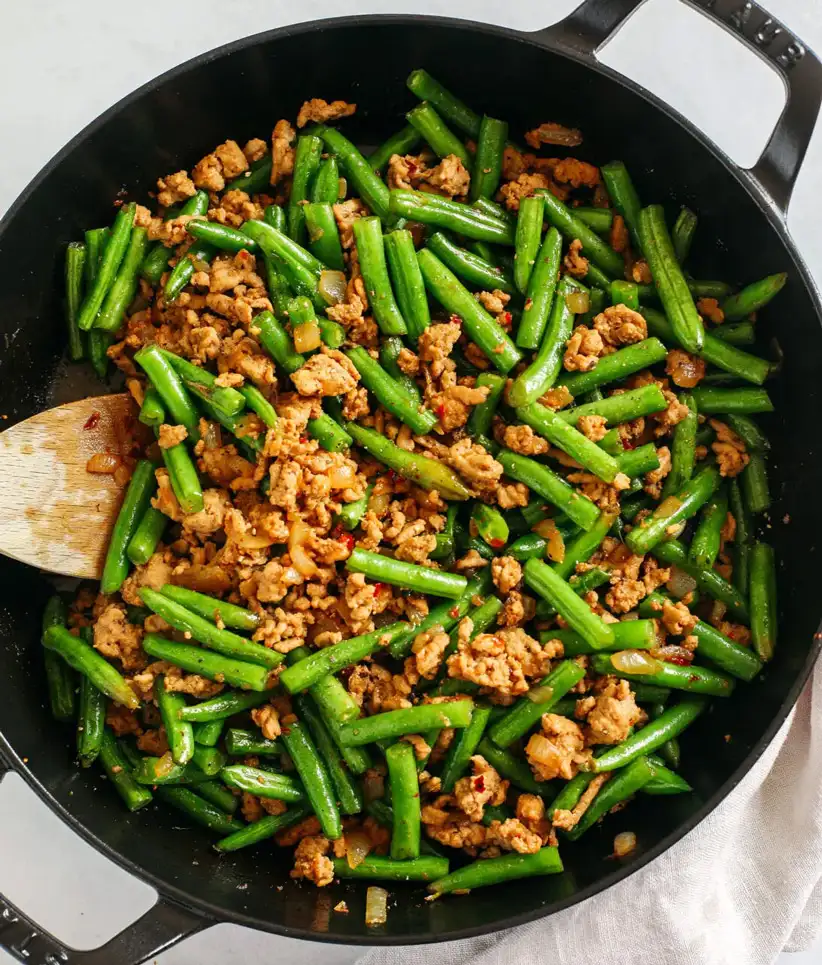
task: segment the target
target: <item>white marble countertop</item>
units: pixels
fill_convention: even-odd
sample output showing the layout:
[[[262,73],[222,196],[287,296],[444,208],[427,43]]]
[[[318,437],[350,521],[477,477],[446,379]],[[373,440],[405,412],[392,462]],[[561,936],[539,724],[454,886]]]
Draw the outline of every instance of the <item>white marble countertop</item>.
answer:
[[[572,0],[505,2],[501,0],[455,0],[446,7],[434,0],[418,0],[414,5],[395,0],[306,0],[288,7],[265,0],[143,0],[138,4],[114,4],[98,0],[39,0],[4,6],[0,46],[0,130],[4,147],[0,178],[0,213],[6,209],[33,175],[77,131],[126,93],[163,71],[203,51],[243,36],[292,22],[349,14],[403,12],[442,14],[502,24],[523,30],[536,29],[560,18],[577,4]],[[741,164],[753,164],[780,110],[784,94],[778,77],[732,39],[676,0],[651,0],[604,51],[602,60],[638,81],[680,109]],[[98,854],[59,822],[18,778],[10,776],[0,784],[0,890],[68,944],[92,948],[110,937],[153,904],[153,892]],[[316,959],[319,947],[224,924],[199,935],[158,957],[156,965],[219,965],[236,960],[249,964],[277,959],[299,965]],[[818,230],[822,189],[822,129],[819,125],[788,215],[790,228],[820,286],[822,282],[822,233]],[[769,8],[811,46],[822,52],[822,2],[818,0],[770,0]],[[324,945],[321,954],[328,965],[354,962],[358,950]],[[780,965],[822,964],[822,947],[808,953],[780,957]],[[0,950],[0,965],[12,960]]]

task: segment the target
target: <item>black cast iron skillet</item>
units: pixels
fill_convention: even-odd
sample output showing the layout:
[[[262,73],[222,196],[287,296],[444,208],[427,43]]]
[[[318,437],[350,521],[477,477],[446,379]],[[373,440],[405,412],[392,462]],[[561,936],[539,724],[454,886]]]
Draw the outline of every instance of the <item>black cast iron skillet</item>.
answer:
[[[90,225],[109,223],[112,200],[123,185],[139,197],[151,188],[157,176],[187,166],[229,135],[239,140],[263,134],[309,96],[340,97],[361,105],[345,132],[361,143],[377,143],[399,127],[411,101],[403,80],[414,67],[427,67],[480,111],[510,119],[514,132],[551,119],[584,129],[586,157],[598,163],[624,157],[645,199],[691,204],[699,211],[703,272],[741,282],[785,269],[791,280],[768,316],[787,353],[782,377],[772,388],[778,410],[771,423],[775,499],[772,536],[781,564],[781,640],[777,657],[760,679],[721,702],[685,736],[684,773],[697,790],[690,796],[644,799],[564,853],[567,871],[561,876],[479,891],[466,898],[424,903],[418,889],[394,888],[389,920],[381,930],[364,928],[364,886],[302,887],[288,879],[288,863],[271,847],[218,858],[204,832],[180,829],[177,817],[157,807],[129,816],[98,774],[74,767],[73,732],[57,727],[48,717],[38,645],[40,614],[49,587],[37,573],[9,560],[0,560],[0,675],[0,770],[13,769],[86,840],[159,891],[157,905],[102,948],[85,952],[67,949],[11,905],[0,902],[0,938],[22,962],[130,965],[217,921],[229,921],[294,937],[349,943],[396,944],[450,940],[491,932],[548,915],[600,892],[650,861],[692,829],[740,781],[767,745],[793,705],[818,653],[814,534],[820,533],[822,465],[818,444],[822,350],[819,299],[786,230],[784,212],[822,100],[822,67],[814,54],[750,0],[700,0],[695,6],[770,61],[786,82],[788,103],[756,167],[742,171],[669,107],[596,61],[595,51],[630,15],[642,0],[587,0],[563,22],[534,34],[424,17],[364,17],[307,24],[258,35],[196,58],[127,97],[77,136],[30,185],[0,226],[0,329],[7,344],[0,363],[0,412],[20,420],[51,404],[56,390],[65,396],[59,278],[63,247]],[[625,863],[606,862],[616,830],[636,829],[640,848]],[[330,908],[344,896],[351,913],[334,915]]]

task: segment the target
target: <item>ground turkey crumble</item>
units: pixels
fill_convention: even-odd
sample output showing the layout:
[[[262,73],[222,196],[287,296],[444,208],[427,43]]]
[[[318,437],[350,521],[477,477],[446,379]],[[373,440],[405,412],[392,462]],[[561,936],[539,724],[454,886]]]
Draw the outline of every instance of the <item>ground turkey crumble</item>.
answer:
[[[488,690],[492,696],[505,700],[523,694],[529,689],[530,681],[547,673],[552,659],[562,654],[562,646],[556,641],[549,641],[543,645],[519,628],[501,630],[494,634],[484,632],[469,640],[459,640],[457,651],[447,661],[449,676],[473,682]]]

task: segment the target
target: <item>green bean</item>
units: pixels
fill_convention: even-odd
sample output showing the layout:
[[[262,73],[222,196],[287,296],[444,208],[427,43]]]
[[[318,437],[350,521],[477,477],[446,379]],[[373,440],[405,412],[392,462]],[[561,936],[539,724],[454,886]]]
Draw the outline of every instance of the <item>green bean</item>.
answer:
[[[748,609],[744,596],[714,570],[696,568],[690,563],[686,547],[676,540],[672,539],[657,543],[650,552],[662,563],[677,567],[696,579],[699,590],[724,603],[732,615],[744,621],[748,620]]]
[[[449,864],[447,858],[430,855],[422,855],[410,860],[401,860],[375,855],[369,855],[352,868],[346,858],[333,858],[335,877],[345,879],[383,880],[400,881],[429,881],[447,875]]]
[[[254,241],[264,253],[270,257],[280,259],[281,264],[285,266],[298,267],[305,269],[314,275],[318,275],[323,269],[323,264],[303,246],[283,232],[267,222],[254,220],[246,222],[241,231]]]
[[[514,278],[517,289],[523,294],[527,292],[530,279],[541,243],[544,202],[541,196],[523,197],[520,202],[516,225]]]
[[[282,735],[282,741],[302,781],[306,795],[321,825],[323,834],[330,839],[339,838],[342,834],[340,813],[335,800],[334,789],[327,770],[308,732],[300,721],[289,723]]]
[[[737,346],[750,345],[754,344],[756,340],[755,328],[753,324],[749,322],[740,322],[733,324],[721,325],[713,330],[715,337],[729,344]]]
[[[604,417],[609,425],[615,425],[664,410],[668,404],[659,386],[653,383],[598,400],[589,402],[567,409],[561,410],[556,413],[563,420],[573,425],[578,425],[578,421],[581,416],[596,415]]]
[[[225,723],[224,719],[216,720],[192,725],[193,729],[195,744],[206,747],[215,747],[219,741],[223,731]]]
[[[422,397],[419,388],[413,378],[402,371],[397,360],[404,346],[400,337],[392,336],[384,339],[380,348],[379,360],[383,368],[394,381],[398,383],[417,405],[421,405]]]
[[[730,427],[743,441],[748,452],[764,453],[770,449],[770,442],[759,426],[751,419],[744,415],[730,414],[724,419]]]
[[[569,584],[577,595],[584,596],[589,590],[594,589],[609,581],[610,575],[605,569],[595,567],[582,574],[572,576],[569,580]],[[536,615],[538,619],[544,619],[556,614],[555,608],[545,600],[538,600],[536,607]],[[563,564],[554,564],[555,571]]]
[[[149,789],[138,784],[134,779],[129,765],[114,735],[108,728],[104,728],[101,737],[99,752],[99,758],[109,780],[119,794],[129,811],[133,812],[149,804],[153,799],[153,795]]]
[[[515,409],[519,420],[529,426],[575,460],[582,466],[606,482],[614,482],[620,473],[619,465],[615,459],[551,410],[535,402]]]
[[[613,280],[610,286],[610,294],[612,305],[617,305],[622,304],[635,311],[640,311],[640,303],[639,299],[638,286],[634,283],[622,280]]]
[[[352,530],[357,527],[368,510],[368,506],[373,488],[373,484],[369,484],[363,496],[356,500],[343,505],[337,514],[336,519],[347,530]]]
[[[143,641],[143,649],[150,655],[159,660],[167,660],[184,670],[204,676],[208,679],[233,686],[258,691],[266,690],[268,672],[266,668],[257,664],[227,657],[200,647],[181,643],[174,643],[155,634],[148,634]]]
[[[699,620],[689,632],[698,639],[698,653],[725,672],[746,681],[752,680],[762,669],[762,663],[751,650],[738,644],[707,623]],[[654,592],[648,595],[640,604],[639,610],[641,617],[651,617],[658,616],[664,606],[665,598],[662,594]]]
[[[596,367],[588,372],[580,372],[561,376],[558,385],[564,385],[573,396],[581,395],[599,386],[623,379],[630,375],[654,365],[666,359],[667,351],[664,345],[658,338],[651,337],[628,346],[600,359]]]
[[[391,280],[399,308],[399,313],[408,331],[409,337],[415,342],[431,322],[425,287],[416,256],[413,237],[408,230],[396,230],[384,236],[383,242]]]
[[[110,664],[91,646],[72,634],[63,626],[53,624],[44,631],[43,644],[46,648],[58,654],[71,667],[90,680],[94,686],[115,702],[132,709],[139,706],[140,701],[120,673]]]
[[[174,494],[178,501],[184,513],[195,513],[203,510],[204,502],[202,488],[196,468],[186,444],[182,442],[170,447],[160,450],[164,464],[168,472]]]
[[[472,164],[471,157],[462,141],[451,131],[430,103],[424,102],[414,108],[406,114],[406,119],[420,134],[435,154],[442,158],[452,155],[457,156],[470,171]]]
[[[542,537],[534,533],[527,533],[516,540],[507,547],[505,556],[510,556],[519,561],[524,561],[531,558],[544,559],[547,551],[547,541]]]
[[[387,748],[385,754],[391,791],[391,796],[393,811],[393,823],[391,841],[391,858],[399,860],[418,858],[420,853],[420,792],[414,748],[407,742],[399,741]]]
[[[69,348],[69,356],[74,362],[83,358],[84,352],[82,338],[77,323],[78,316],[82,302],[83,282],[87,250],[85,244],[73,242],[67,246],[65,265],[65,284],[66,294],[65,301],[66,321],[68,330]]]
[[[290,776],[243,764],[234,764],[223,767],[220,772],[220,777],[228,786],[266,798],[294,802],[302,801],[308,796],[307,791],[300,782]]]
[[[602,235],[607,235],[611,228],[613,221],[613,213],[609,210],[605,208],[601,208],[578,206],[573,209],[576,217],[599,234]]]
[[[419,144],[422,139],[420,132],[413,125],[408,124],[389,138],[367,158],[368,164],[376,172],[380,172],[388,163],[394,154],[401,156],[409,154]]]
[[[195,241],[179,259],[167,279],[163,292],[163,301],[169,305],[174,303],[183,289],[190,281],[195,271],[195,264],[204,263],[210,263],[218,251],[214,246],[207,242]]]
[[[625,165],[620,161],[613,161],[602,166],[600,170],[611,200],[619,213],[623,218],[631,236],[632,244],[636,252],[643,254],[642,242],[639,228],[641,209],[641,202]]]
[[[171,364],[156,344],[152,343],[143,347],[134,357],[145,372],[175,424],[184,425],[192,442],[196,443],[199,439],[197,411],[187,393],[182,381]]]
[[[698,220],[696,214],[684,205],[680,210],[672,230],[671,237],[675,255],[680,265],[684,264],[690,251]]]
[[[670,496],[656,508],[653,514],[634,527],[626,538],[626,543],[633,553],[640,555],[651,550],[659,543],[672,535],[675,529],[693,516],[711,497],[721,481],[719,470],[714,466],[706,466],[675,495]]]
[[[211,246],[216,249],[236,253],[245,250],[255,254],[259,252],[259,248],[255,241],[243,232],[228,225],[202,220],[195,220],[188,223],[186,227],[187,232],[198,241]]]
[[[507,543],[509,535],[509,528],[501,512],[496,508],[480,502],[476,502],[471,512],[471,522],[480,538],[494,550],[499,550]]]
[[[194,751],[194,736],[192,724],[180,719],[180,714],[186,705],[185,697],[180,693],[176,693],[166,690],[164,675],[160,674],[155,678],[154,687],[154,697],[158,707],[166,733],[172,758],[176,764],[185,764],[192,759]]]
[[[43,653],[48,691],[50,708],[53,717],[59,721],[69,721],[75,719],[75,681],[71,669],[59,655],[46,648]],[[67,616],[65,603],[59,595],[55,594],[49,598],[44,609],[42,621],[42,629],[43,635],[50,626],[64,626]]]
[[[216,850],[222,853],[232,852],[275,836],[278,832],[299,822],[311,814],[311,808],[306,804],[301,803],[292,805],[285,813],[277,815],[268,815],[250,824],[219,840],[214,846]]]
[[[688,414],[674,428],[671,450],[671,469],[663,484],[662,493],[663,500],[678,491],[689,482],[692,476],[696,460],[696,435],[699,423],[697,405],[691,393],[681,393],[678,400],[689,408]]]
[[[97,758],[101,750],[105,725],[106,711],[106,699],[104,694],[91,682],[87,676],[82,676],[80,683],[79,708],[77,730],[77,747],[79,761],[83,767],[89,767]]]
[[[166,416],[165,410],[159,395],[150,384],[145,390],[144,399],[139,412],[138,418],[141,423],[148,426],[157,428],[165,422]]]
[[[139,565],[146,563],[154,553],[169,521],[167,516],[150,506],[145,511],[127,545],[127,557],[132,564]]]
[[[604,649],[608,651],[617,651],[627,649],[653,649],[657,646],[656,625],[655,619],[624,620],[610,625],[614,632],[613,644]],[[540,642],[545,643],[551,640],[559,640],[563,645],[564,656],[573,657],[598,652],[586,640],[572,630],[563,629],[540,631]],[[643,616],[656,617],[656,612],[647,613],[643,611]]]
[[[650,795],[669,795],[689,792],[693,790],[690,784],[683,778],[665,766],[659,758],[650,756],[649,760],[653,767],[655,773],[653,778],[642,787],[642,793]]]
[[[565,546],[565,552],[562,562],[554,564],[554,569],[558,576],[568,581],[575,572],[578,563],[585,562],[594,554],[608,534],[613,524],[614,517],[603,512],[599,514],[587,531],[582,533]]]
[[[430,102],[444,118],[465,133],[474,138],[478,137],[481,125],[481,116],[472,110],[445,88],[426,71],[422,69],[416,69],[410,74],[407,80],[407,87],[421,100]]]
[[[302,212],[311,252],[330,269],[343,271],[345,266],[338,228],[333,212],[332,204],[325,202],[314,202],[300,205]]]
[[[538,351],[530,365],[514,380],[507,397],[511,406],[517,408],[534,404],[555,382],[561,370],[566,343],[572,332],[575,317],[568,305],[568,296],[585,290],[570,276],[565,274],[556,287],[556,296]],[[531,308],[527,300],[522,320],[530,326],[533,320],[528,314],[543,296],[550,299],[554,286],[550,281],[541,293],[534,292],[537,302],[530,295]],[[542,279],[538,275],[537,282],[543,286]],[[550,239],[550,231],[546,238],[546,246]]]
[[[321,160],[309,191],[309,199],[312,204],[335,204],[341,199],[340,180],[339,165],[336,157],[330,156]]]
[[[406,324],[396,302],[389,278],[386,262],[381,223],[378,217],[359,218],[354,224],[354,232],[361,269],[369,300],[374,316],[384,335],[404,335],[407,331]]]
[[[495,194],[501,178],[504,149],[508,133],[508,123],[485,115],[480,122],[469,197],[470,201],[474,202],[481,198],[490,198]]]
[[[448,727],[461,728],[469,725],[474,705],[470,698],[441,704],[419,705],[409,708],[378,713],[369,717],[343,724],[340,729],[340,738],[343,744],[351,746],[359,746],[383,739],[399,737],[407,734]]]
[[[545,677],[498,720],[492,726],[489,731],[489,738],[500,747],[506,748],[523,736],[540,720],[542,714],[551,712],[555,704],[585,676],[585,669],[572,660],[564,660],[555,665],[550,673]]]
[[[747,286],[737,293],[726,298],[722,303],[721,307],[727,321],[733,321],[745,318],[767,305],[784,286],[787,280],[787,272],[781,272],[762,279]]]
[[[773,411],[773,405],[766,390],[761,388],[727,388],[705,387],[699,386],[692,391],[700,412],[704,414],[753,414]]]
[[[197,704],[186,706],[181,712],[180,716],[182,720],[200,723],[223,720],[241,712],[262,705],[268,701],[268,695],[264,693],[246,692],[225,692],[215,697]]]
[[[704,332],[702,322],[677,260],[664,217],[664,211],[660,205],[652,205],[642,210],[640,217],[640,229],[644,253],[650,266],[655,285],[677,340],[690,353],[700,353],[704,344]]]
[[[155,786],[160,786],[197,784],[209,780],[209,776],[203,773],[199,767],[192,762],[185,764],[176,764],[172,762],[171,755],[167,753],[161,757],[144,756],[138,758],[133,765],[133,774],[136,781],[141,784]]]
[[[591,529],[599,518],[599,511],[596,505],[587,497],[575,489],[560,476],[548,467],[531,459],[504,449],[498,453],[498,460],[509,477],[524,484],[531,490],[566,513],[577,524],[584,529]]]
[[[673,738],[662,745],[659,749],[659,753],[660,757],[651,760],[656,765],[663,765],[663,759],[669,763],[672,768],[679,768],[681,757],[681,751],[679,742],[677,738]],[[650,718],[654,719],[662,714],[665,709],[665,704],[661,702],[653,705],[649,710]]]
[[[254,318],[254,325],[259,331],[259,338],[262,345],[280,367],[290,374],[304,365],[306,361],[305,357],[295,351],[292,340],[290,336],[270,311],[263,311]]]
[[[754,648],[762,661],[771,660],[775,648],[778,622],[776,596],[776,565],[772,547],[762,542],[755,542],[751,550],[749,595],[751,611],[751,634]]]
[[[213,746],[202,746],[199,744],[193,744],[192,763],[199,768],[202,772],[210,777],[216,776],[221,770],[225,764],[227,759],[225,753]]]
[[[436,231],[427,238],[426,245],[453,273],[469,284],[483,290],[500,290],[512,295],[515,291],[515,285],[498,267],[470,251],[459,247],[444,232]],[[393,237],[394,233],[387,237]]]
[[[305,722],[316,745],[320,757],[326,768],[340,805],[340,811],[344,814],[355,814],[361,812],[363,807],[362,795],[358,786],[347,769],[342,755],[335,743],[313,700],[305,694],[295,698],[295,706],[301,720]]]
[[[80,330],[87,331],[92,328],[107,296],[114,282],[129,245],[136,208],[133,202],[121,207],[115,218],[111,233],[100,260],[93,283],[89,288],[85,298],[77,316],[77,325]]]
[[[537,782],[528,764],[523,759],[496,745],[486,736],[480,742],[477,748],[478,753],[505,778],[509,780],[514,786],[525,792],[540,795],[550,793],[550,785],[546,782]]]
[[[470,497],[470,492],[458,476],[449,468],[436,460],[403,450],[374,430],[349,422],[344,427],[357,445],[364,449],[377,460],[424,489],[438,491],[444,499],[463,500]]]
[[[304,209],[304,203],[309,197],[309,186],[319,167],[322,151],[322,140],[318,137],[307,133],[297,138],[294,156],[294,167],[287,211],[288,233],[293,240],[300,244],[304,243],[306,233]]]
[[[634,478],[655,470],[659,468],[660,462],[656,448],[651,442],[631,450],[622,451],[616,457],[620,472],[630,477]],[[604,439],[599,442],[600,447],[607,449],[602,443],[606,440]]]
[[[725,524],[728,508],[728,492],[724,486],[720,486],[703,508],[701,518],[692,538],[689,550],[689,557],[695,566],[702,568],[712,568],[718,555],[721,543],[721,531]]]
[[[287,234],[287,215],[284,207],[276,204],[270,204],[264,209],[263,220],[265,223],[283,234]]]
[[[557,810],[564,810],[573,811],[587,787],[596,777],[596,773],[580,771],[571,780],[567,781],[554,799],[546,809],[546,816],[552,821]]]
[[[741,488],[737,479],[731,479],[729,489],[729,496],[730,508],[735,520],[736,528],[734,538],[733,577],[733,584],[740,593],[746,594],[749,586],[749,573],[750,557],[754,532],[752,520],[743,501]]]
[[[209,620],[190,610],[164,594],[145,586],[139,590],[143,602],[173,627],[181,632],[190,634],[192,638],[208,648],[226,656],[235,657],[271,670],[283,661],[283,654],[252,642],[243,637],[228,630],[217,627]]]
[[[88,347],[89,359],[96,374],[101,378],[105,378],[107,373],[109,358],[108,360],[107,350],[113,342],[113,337],[110,333],[94,328],[88,332]]]
[[[614,631],[609,625],[604,623],[574,591],[572,587],[552,569],[540,560],[532,559],[527,561],[524,567],[524,576],[526,584],[542,598],[547,600],[574,630],[578,632],[591,646],[598,650],[609,647],[614,639]]]
[[[385,219],[389,212],[388,208],[389,190],[375,172],[371,164],[349,140],[337,130],[323,125],[319,125],[311,131],[320,136],[325,143],[327,151],[338,159],[356,193],[375,215]]]
[[[458,599],[464,593],[467,586],[467,579],[462,576],[383,556],[379,554],[355,548],[346,562],[346,567],[350,572],[361,573],[374,580],[417,592]]]
[[[250,195],[265,192],[269,185],[272,166],[272,155],[267,152],[259,158],[251,163],[248,170],[227,184],[224,189],[224,193],[231,191],[243,191]]]
[[[607,301],[605,290],[594,284],[593,279],[586,277],[586,279],[591,286],[589,290],[589,307],[587,312],[580,316],[580,323],[590,327],[595,317],[599,314],[604,311]]]
[[[752,452],[749,463],[741,475],[741,483],[745,503],[750,513],[757,514],[767,511],[771,503],[765,457],[760,453]]]
[[[627,673],[614,666],[612,655],[600,653],[592,657],[592,666],[597,673],[612,674],[630,681],[638,681],[647,682],[677,690],[683,690],[691,693],[722,697],[729,697],[735,687],[735,682],[719,672],[706,668],[692,665],[685,667],[659,660],[659,667],[656,672],[640,675]]]
[[[248,755],[263,756],[280,756],[283,751],[282,745],[275,740],[266,739],[251,731],[234,728],[230,728],[226,734],[225,742],[226,752],[231,756],[244,756]]]
[[[157,787],[157,796],[165,803],[184,813],[196,823],[221,834],[227,834],[242,829],[240,823],[186,787]]]
[[[573,209],[569,208],[549,191],[544,189],[538,189],[536,194],[544,198],[545,219],[552,225],[557,228],[567,241],[581,240],[583,255],[610,277],[621,277],[624,270],[623,257],[617,253],[590,228],[574,214]]]
[[[667,741],[676,737],[690,725],[708,705],[704,696],[687,696],[675,705],[668,708],[657,718],[619,744],[609,748],[593,760],[593,768],[595,772],[604,772],[622,768],[644,755],[654,751]]]
[[[471,758],[475,753],[487,726],[491,715],[491,706],[476,705],[471,721],[467,727],[457,731],[449,747],[442,770],[441,781],[443,793],[451,793],[457,780],[463,776],[470,764]]]
[[[161,588],[162,595],[213,623],[220,623],[224,626],[242,630],[253,631],[259,627],[261,620],[260,615],[247,609],[183,587],[166,584]]]
[[[488,216],[474,208],[441,196],[414,190],[395,189],[390,191],[389,212],[394,216],[453,231],[469,239],[513,246],[515,233],[513,226]]]
[[[509,854],[475,861],[455,871],[436,880],[427,887],[436,896],[457,891],[464,891],[518,879],[561,873],[564,869],[557,847],[543,847],[538,852],[527,854]]]
[[[156,489],[156,482],[154,474],[154,466],[149,460],[140,460],[135,468],[113,529],[106,556],[101,581],[101,593],[111,594],[119,590],[128,572],[130,566],[127,554],[127,547],[145,512]]]
[[[405,389],[397,382],[361,347],[353,347],[345,353],[359,373],[363,385],[372,393],[382,406],[411,428],[415,435],[424,435],[430,432],[437,423],[437,417],[430,410],[420,407],[419,401],[409,396]]]
[[[738,348],[711,334],[705,334],[703,347],[697,354],[712,364],[743,379],[761,385],[771,373],[770,363]],[[645,308],[643,313],[651,333],[668,342],[679,342],[668,319],[661,312]]]
[[[484,372],[477,376],[475,388],[488,387],[489,391],[484,401],[475,406],[472,410],[467,423],[467,429],[470,435],[475,439],[481,436],[486,436],[490,432],[494,416],[506,385],[506,379],[500,374],[489,372]]]
[[[230,790],[218,781],[208,781],[197,784],[197,793],[208,802],[216,806],[227,815],[231,815],[235,813],[239,805],[239,798],[233,794]]]
[[[315,651],[309,657],[285,669],[279,677],[279,682],[290,693],[296,693],[307,689],[323,677],[359,662],[372,654],[389,645],[408,629],[408,623],[398,622]],[[355,550],[361,553],[365,551]]]
[[[245,402],[242,394],[233,388],[216,385],[216,376],[202,367],[195,365],[186,359],[169,351],[160,349],[160,354],[172,367],[187,387],[200,387],[206,390],[206,394],[212,404],[221,409],[231,416],[239,414],[245,408]]]
[[[644,788],[656,776],[656,770],[647,758],[643,756],[633,760],[623,769],[614,774],[601,788],[577,824],[567,835],[568,839],[573,841],[577,840],[601,818],[605,816],[611,809]]]

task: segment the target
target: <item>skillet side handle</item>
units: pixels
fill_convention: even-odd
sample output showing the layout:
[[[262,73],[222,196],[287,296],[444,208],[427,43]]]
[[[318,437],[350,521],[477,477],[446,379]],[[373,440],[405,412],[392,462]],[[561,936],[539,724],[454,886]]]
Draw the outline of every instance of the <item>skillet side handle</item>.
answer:
[[[0,893],[0,947],[9,952],[13,958],[28,965],[138,965],[194,933],[213,924],[201,915],[161,896],[152,908],[99,948],[88,950],[75,950],[60,942],[7,899]],[[0,780],[11,769],[0,752]]]
[[[785,217],[793,188],[806,153],[822,106],[822,64],[816,55],[783,25],[752,0],[682,0],[690,6],[714,21],[767,61],[779,73],[786,87],[786,104],[774,130],[758,161],[748,172],[756,181],[775,209]],[[596,50],[619,30],[644,0],[585,0],[563,20],[530,36],[579,59],[596,61]]]

